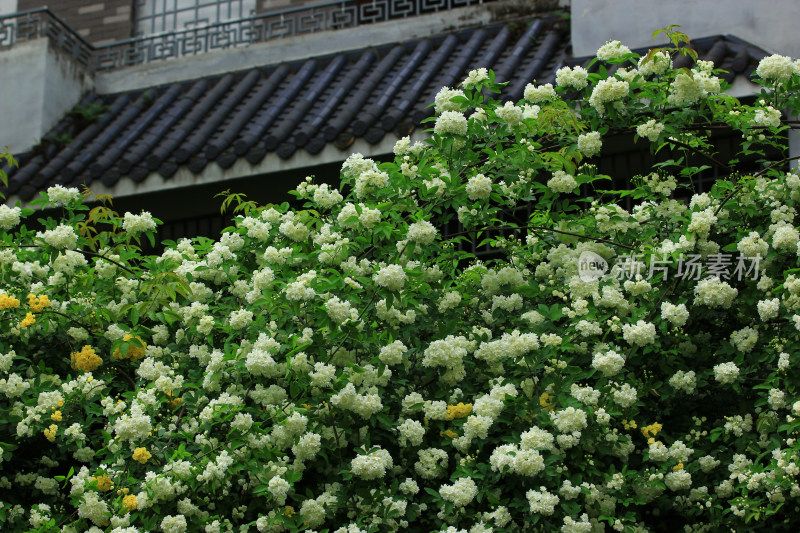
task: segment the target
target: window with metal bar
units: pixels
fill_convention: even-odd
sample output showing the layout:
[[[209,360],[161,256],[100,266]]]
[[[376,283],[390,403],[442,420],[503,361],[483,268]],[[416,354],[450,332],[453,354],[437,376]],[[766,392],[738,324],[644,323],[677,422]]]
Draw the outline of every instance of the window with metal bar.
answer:
[[[205,26],[211,24],[244,18],[254,14],[256,7],[256,0],[136,0],[135,5],[136,35],[148,35]]]

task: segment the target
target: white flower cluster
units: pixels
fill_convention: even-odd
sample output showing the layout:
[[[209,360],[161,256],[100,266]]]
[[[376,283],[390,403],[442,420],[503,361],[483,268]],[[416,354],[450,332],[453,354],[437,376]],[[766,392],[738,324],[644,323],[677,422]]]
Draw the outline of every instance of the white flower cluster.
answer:
[[[0,229],[7,230],[11,229],[20,223],[21,208],[17,207],[9,207],[3,203],[0,207]]]
[[[403,355],[408,349],[401,341],[397,340],[386,346],[382,347],[379,353],[379,359],[388,366],[399,364],[403,361]]]
[[[478,68],[480,69],[471,70],[468,74],[466,78],[462,81],[462,85],[466,88],[472,88],[476,86],[483,81],[489,79],[489,74],[487,68]]]
[[[463,113],[456,111],[444,111],[436,120],[434,128],[434,132],[439,135],[455,134],[458,135],[465,135],[468,129],[467,120]]]
[[[579,151],[586,157],[592,157],[600,153],[602,145],[602,135],[598,132],[594,131],[585,134],[581,134],[578,138],[577,145]]]
[[[337,217],[337,221],[342,227],[354,229],[358,227],[359,222],[367,229],[374,227],[380,221],[381,217],[380,209],[372,209],[361,203],[357,207],[348,201],[341,209]]]
[[[651,119],[647,122],[636,127],[636,132],[640,137],[644,137],[653,142],[657,141],[665,127],[663,123],[658,122],[654,119]]]
[[[748,326],[733,332],[730,337],[731,343],[740,351],[744,353],[749,353],[755,346],[758,340],[758,331],[755,329]]]
[[[452,98],[460,96],[461,97],[466,97],[463,91],[459,89],[452,89],[448,87],[442,87],[434,98],[434,107],[436,114],[440,114],[446,111],[461,111],[463,108],[463,104],[451,101]]]
[[[691,474],[685,470],[682,469],[677,471],[668,473],[665,477],[664,482],[669,489],[673,491],[688,490],[692,484]]]
[[[609,78],[599,81],[594,88],[589,100],[590,105],[595,108],[600,115],[605,115],[605,106],[610,103],[619,101],[629,94],[629,82],[618,80],[615,78]]]
[[[614,401],[619,405],[624,408],[630,407],[632,405],[638,400],[638,391],[627,383],[624,383],[621,387],[615,390],[613,394]]]
[[[538,86],[531,84],[527,84],[524,90],[524,99],[533,104],[554,100],[558,98],[552,84],[548,83],[544,85]]]
[[[680,390],[687,394],[691,394],[695,391],[696,383],[696,375],[694,371],[688,371],[678,370],[673,375],[668,382],[671,386],[677,390]]]
[[[61,185],[55,185],[47,189],[47,195],[52,205],[56,206],[67,205],[81,198],[81,194],[78,188],[66,188]]]
[[[794,63],[790,57],[775,54],[761,59],[757,68],[756,73],[765,80],[784,83],[789,81],[793,75],[798,73],[798,66]]]
[[[781,122],[781,111],[776,109],[771,106],[767,106],[766,108],[757,109],[755,113],[753,121],[755,125],[760,126],[775,127],[779,127]]]
[[[374,274],[373,279],[377,285],[378,285],[392,291],[398,291],[404,287],[407,276],[402,266],[395,264],[390,264],[379,269],[377,273]]]
[[[151,231],[156,229],[156,224],[151,214],[145,210],[140,215],[135,215],[129,212],[124,213],[123,228],[124,230],[134,236],[147,231]]]
[[[347,383],[343,389],[331,397],[331,404],[338,407],[352,411],[360,415],[363,419],[368,419],[383,408],[383,404],[379,395],[374,393],[364,394],[359,394],[352,383]]]
[[[593,356],[592,367],[599,371],[606,377],[610,377],[618,373],[623,367],[625,362],[625,358],[612,349],[604,353],[602,352],[598,352]]]
[[[738,251],[745,257],[755,257],[757,256],[764,257],[769,249],[769,244],[764,240],[763,240],[758,232],[750,232],[747,236],[743,237],[739,242],[737,246]]]
[[[731,384],[735,382],[739,375],[740,371],[737,365],[732,362],[717,364],[713,368],[715,379],[722,384]]]
[[[565,409],[551,412],[550,417],[555,425],[561,433],[572,433],[581,432],[587,425],[587,416],[585,411],[570,406]]]
[[[454,291],[449,291],[442,296],[439,302],[437,307],[440,313],[443,313],[450,309],[457,307],[461,303],[462,299],[460,292]]]
[[[502,357],[507,357],[513,361],[540,347],[539,340],[536,334],[532,333],[521,334],[519,330],[515,330],[511,333],[504,333],[500,339],[484,342],[479,347],[475,352],[475,359],[483,360],[492,365],[499,361]]]
[[[695,305],[699,304],[711,308],[729,308],[738,294],[738,289],[731,287],[730,285],[716,277],[699,281],[695,289]]]
[[[229,322],[231,327],[235,330],[240,330],[248,326],[253,320],[254,313],[246,309],[239,309],[231,312],[229,316]]]
[[[508,101],[501,107],[498,107],[495,111],[498,118],[512,128],[519,125],[523,119],[523,108],[515,106],[514,102]]]
[[[775,249],[787,249],[792,250],[796,249],[800,240],[800,232],[791,224],[783,222],[776,225],[774,230],[772,244]]]
[[[269,490],[275,499],[278,505],[284,505],[286,500],[287,495],[290,488],[290,484],[280,476],[276,475],[270,479],[268,484]]]
[[[308,228],[302,221],[296,220],[296,215],[290,211],[285,214],[279,227],[279,232],[294,242],[303,242],[307,240],[310,234],[310,232]]]
[[[469,504],[478,494],[478,487],[472,478],[466,477],[457,479],[452,485],[441,485],[439,492],[443,499],[452,503],[457,507],[463,507]]]
[[[263,342],[257,342],[256,344],[246,357],[245,366],[249,373],[256,376],[276,377],[284,372],[283,366],[278,364],[269,352],[280,345],[272,339],[268,339]]]
[[[474,346],[463,336],[453,336],[451,335],[444,339],[434,341],[425,349],[423,358],[422,365],[426,367],[443,367],[449,370],[458,372],[460,375],[463,371],[463,361],[466,356]]]
[[[711,75],[705,71],[693,71],[691,74],[684,72],[677,74],[671,88],[671,91],[667,99],[668,103],[677,106],[687,106],[695,103],[700,99],[710,93],[718,93],[720,90],[720,79]]]
[[[655,342],[656,334],[656,330],[654,324],[640,320],[635,324],[627,324],[623,325],[623,337],[629,344],[639,346],[644,346]]]
[[[397,429],[400,434],[399,442],[401,446],[418,446],[422,444],[426,429],[420,422],[412,419],[407,419],[400,424]]]
[[[469,199],[475,201],[489,198],[492,190],[492,183],[491,178],[479,173],[469,179],[466,185],[466,191]]]
[[[438,232],[435,226],[426,220],[420,220],[409,225],[408,230],[407,237],[409,241],[421,244],[431,244],[435,239]]]
[[[613,41],[608,41],[598,49],[596,54],[597,58],[603,61],[618,59],[626,55],[632,53],[630,49],[617,40],[611,40]]]
[[[590,533],[595,530],[592,523],[589,519],[588,515],[584,512],[581,516],[579,521],[569,516],[564,517],[563,521],[564,523],[561,529],[561,533]]]
[[[685,325],[689,317],[689,312],[683,303],[676,305],[669,302],[663,302],[661,306],[661,318],[668,321],[673,325],[677,327],[681,327]]]
[[[138,442],[147,438],[152,429],[150,416],[146,414],[142,406],[139,402],[134,402],[130,409],[130,413],[125,413],[117,419],[114,425],[114,431],[119,438],[124,441]]]
[[[185,516],[181,515],[166,515],[160,523],[161,529],[164,533],[184,533],[187,528],[187,522]]]
[[[311,432],[305,432],[292,447],[292,452],[299,461],[307,461],[313,459],[321,449],[321,435]]]
[[[97,492],[87,492],[83,494],[83,499],[78,508],[78,516],[89,520],[96,525],[101,526],[105,526],[108,520],[107,515],[109,512],[106,502],[102,500]]]
[[[36,233],[37,238],[41,238],[49,245],[59,249],[75,248],[77,243],[78,236],[75,232],[72,226],[64,225],[63,224],[58,226],[54,229]]]
[[[638,67],[639,74],[645,77],[652,75],[663,75],[668,70],[672,68],[672,61],[669,53],[662,51],[654,54],[647,58],[647,56],[643,57],[639,60]]]
[[[557,86],[566,88],[568,89],[581,90],[588,85],[588,71],[582,67],[578,66],[571,68],[566,66],[559,69],[556,73],[556,82]]]
[[[780,301],[777,297],[770,300],[762,300],[757,303],[757,309],[761,320],[765,322],[773,319],[778,316],[780,308]]]
[[[530,490],[526,493],[526,497],[530,505],[530,512],[549,516],[553,514],[559,502],[559,498],[558,495],[548,492],[544,486],[541,486],[539,491],[534,490]]]
[[[342,300],[335,296],[333,296],[325,302],[325,308],[328,315],[332,320],[338,324],[343,324],[349,321],[358,321],[358,310],[353,308],[351,304],[346,300]]]
[[[696,233],[699,237],[703,238],[707,237],[713,225],[717,223],[718,219],[714,212],[713,208],[709,207],[701,211],[693,212],[692,215],[691,221],[686,231]]]
[[[555,193],[572,193],[578,185],[578,184],[574,177],[564,171],[560,170],[555,172],[554,176],[547,182],[547,187]]]
[[[358,455],[352,460],[351,469],[354,474],[365,480],[372,480],[381,478],[385,476],[387,470],[392,468],[393,464],[393,460],[389,452],[381,447],[366,454]]]
[[[311,270],[301,275],[293,282],[288,284],[284,290],[286,298],[292,301],[307,301],[313,299],[317,292],[309,286],[316,277],[316,270]]]

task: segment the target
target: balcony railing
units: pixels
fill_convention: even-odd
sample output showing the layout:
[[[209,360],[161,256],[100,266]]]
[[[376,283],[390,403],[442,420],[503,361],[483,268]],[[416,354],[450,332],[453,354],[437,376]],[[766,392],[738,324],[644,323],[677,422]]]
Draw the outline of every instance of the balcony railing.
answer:
[[[42,8],[0,16],[0,49],[9,47],[19,42],[48,37],[62,50],[69,53],[81,64],[93,71],[104,71],[206,53],[211,51],[244,46],[289,37],[327,31],[349,29],[364,25],[412,17],[457,8],[492,2],[498,0],[341,0],[265,13],[259,13],[245,18],[138,37],[95,47],[47,8]]]

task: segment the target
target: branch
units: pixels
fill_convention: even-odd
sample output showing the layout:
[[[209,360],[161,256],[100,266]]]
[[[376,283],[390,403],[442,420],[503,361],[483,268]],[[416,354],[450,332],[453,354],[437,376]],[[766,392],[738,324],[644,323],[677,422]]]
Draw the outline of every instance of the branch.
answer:
[[[715,217],[721,211],[726,202],[741,191],[746,182],[742,181],[735,189],[725,196],[720,204],[714,212]],[[775,167],[791,161],[800,159],[799,155],[794,157],[786,158],[766,167],[753,175],[754,178],[762,175]]]
[[[139,274],[122,264],[103,255],[98,253],[80,249],[67,251],[74,251],[88,256],[97,257],[109,262],[135,275]],[[0,248],[41,248],[41,245],[2,245]]]
[[[549,231],[555,233],[572,236],[584,239],[592,240],[596,242],[608,244],[630,250],[636,250],[636,248],[609,240],[607,239],[581,234],[540,226],[528,225],[530,226],[512,226],[490,227],[482,228],[471,230],[466,230],[450,234],[447,236],[448,238],[482,231],[497,230],[520,230],[525,229],[532,230]]]

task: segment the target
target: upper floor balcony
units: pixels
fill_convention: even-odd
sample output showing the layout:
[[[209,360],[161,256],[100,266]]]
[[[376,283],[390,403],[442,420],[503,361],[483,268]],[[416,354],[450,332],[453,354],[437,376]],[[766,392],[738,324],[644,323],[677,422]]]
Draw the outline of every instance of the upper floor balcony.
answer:
[[[0,15],[0,50],[11,47],[18,43],[47,37],[92,72],[106,71],[255,44],[274,40],[323,32],[345,30],[376,23],[416,17],[492,3],[499,0],[344,0],[315,2],[295,7],[269,8],[269,2],[254,0],[136,0],[132,14],[134,37],[100,45],[93,44],[49,8],[41,8]]]

